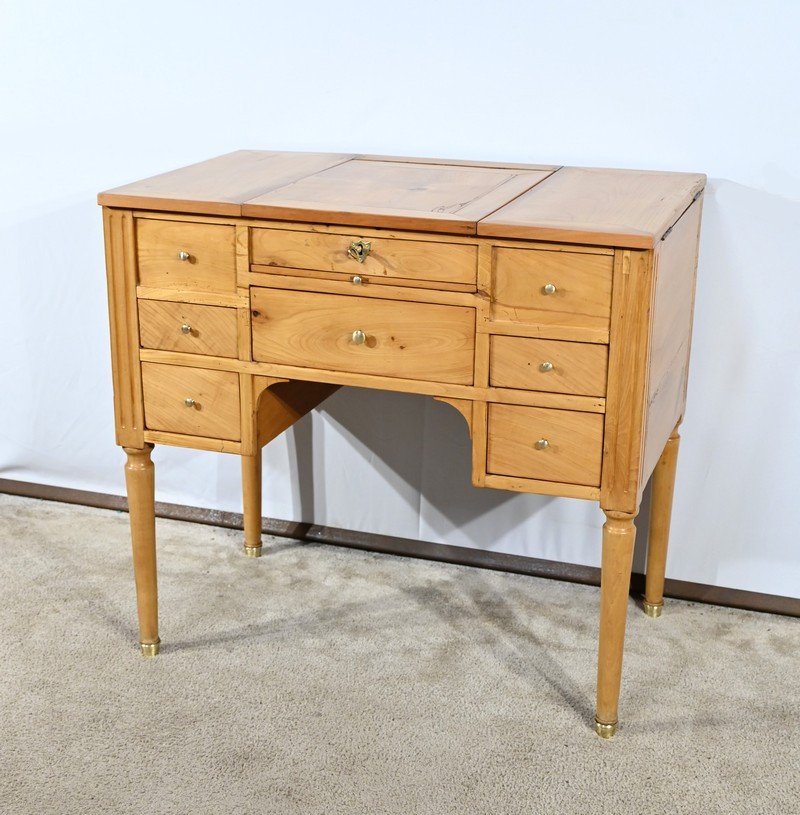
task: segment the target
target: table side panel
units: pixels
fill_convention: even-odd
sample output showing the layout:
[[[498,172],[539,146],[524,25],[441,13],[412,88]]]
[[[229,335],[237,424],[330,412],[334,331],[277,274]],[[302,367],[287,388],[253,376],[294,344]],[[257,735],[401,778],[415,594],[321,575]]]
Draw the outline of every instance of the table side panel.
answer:
[[[655,286],[651,329],[647,400],[648,404],[644,447],[643,480],[648,480],[674,427],[682,418],[685,406],[693,317],[696,276],[702,208],[701,196],[681,218],[670,233],[658,245],[655,255]]]

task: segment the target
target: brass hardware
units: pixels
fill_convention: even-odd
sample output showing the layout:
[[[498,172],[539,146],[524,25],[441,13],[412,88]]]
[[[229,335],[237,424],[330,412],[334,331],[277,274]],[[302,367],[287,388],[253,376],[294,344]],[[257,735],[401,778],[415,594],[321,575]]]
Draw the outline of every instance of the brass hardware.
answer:
[[[534,446],[538,450],[544,450],[549,447],[549,440],[542,438],[537,441]]]
[[[192,408],[196,406],[196,403],[194,399],[190,397],[188,397],[184,399],[184,405],[188,408]]]
[[[363,282],[362,277],[358,275],[354,275],[351,279],[351,282],[355,285],[361,285]]]
[[[555,368],[552,362],[547,361],[540,364],[539,369],[543,373],[550,372]]]
[[[256,558],[261,557],[262,553],[262,545],[254,546],[250,546],[244,545],[244,551],[246,556]]]
[[[181,332],[186,335],[191,334],[192,330],[191,326],[187,324],[182,324],[180,328]]]
[[[543,288],[543,293],[546,295],[550,295],[555,294],[557,290],[556,286],[552,283],[547,283]]]
[[[355,330],[352,334],[352,342],[357,345],[360,345],[364,343],[366,339],[366,336],[364,332],[360,330]]]
[[[154,643],[140,643],[141,652],[143,656],[148,657],[153,657],[159,654],[160,648],[160,638]]]
[[[611,739],[616,734],[618,727],[618,723],[606,724],[595,720],[594,728],[597,735],[604,739]]]
[[[188,261],[190,258],[190,254],[187,252],[182,250],[178,252],[178,257],[180,261]]]
[[[662,615],[663,609],[663,601],[660,603],[651,603],[642,598],[642,603],[643,609],[646,615],[652,618],[658,618]]]
[[[351,242],[347,252],[348,256],[360,263],[363,263],[370,251],[372,242],[361,240]]]

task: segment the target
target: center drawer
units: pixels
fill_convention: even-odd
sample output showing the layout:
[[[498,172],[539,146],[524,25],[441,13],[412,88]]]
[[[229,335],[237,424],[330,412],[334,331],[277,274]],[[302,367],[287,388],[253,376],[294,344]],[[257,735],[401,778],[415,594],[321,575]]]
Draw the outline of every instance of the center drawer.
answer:
[[[259,361],[348,372],[471,385],[473,379],[475,309],[468,307],[401,301],[264,288],[251,288],[253,360]]]
[[[252,262],[256,265],[334,273],[359,277],[372,282],[396,280],[428,281],[476,288],[477,246],[472,244],[420,241],[380,237],[361,238],[357,235],[336,234],[261,228],[253,228],[252,233]]]

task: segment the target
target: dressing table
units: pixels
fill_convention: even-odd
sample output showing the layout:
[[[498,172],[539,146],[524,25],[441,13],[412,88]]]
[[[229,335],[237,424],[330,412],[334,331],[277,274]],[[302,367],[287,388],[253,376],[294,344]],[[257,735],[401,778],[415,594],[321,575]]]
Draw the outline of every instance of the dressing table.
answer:
[[[680,424],[684,412],[704,175],[341,154],[239,151],[99,194],[104,219],[117,442],[127,453],[126,475],[142,654],[153,657],[159,650],[152,446],[159,443],[240,455],[243,485],[244,553],[261,555],[261,448],[340,388],[348,385],[427,395],[451,405],[463,416],[472,442],[471,481],[476,486],[598,501],[604,513],[595,731],[607,739],[617,730],[621,671],[636,518],[643,490],[651,475],[653,482],[644,610],[653,617],[660,615]]]

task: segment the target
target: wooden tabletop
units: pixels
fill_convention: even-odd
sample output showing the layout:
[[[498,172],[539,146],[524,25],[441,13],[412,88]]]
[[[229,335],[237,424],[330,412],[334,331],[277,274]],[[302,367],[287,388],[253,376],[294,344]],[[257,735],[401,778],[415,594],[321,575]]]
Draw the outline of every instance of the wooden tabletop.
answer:
[[[101,193],[97,201],[104,206],[342,225],[385,228],[509,238],[535,239],[650,249],[703,189],[706,176],[699,174],[581,168],[346,154],[257,151],[239,151]]]

